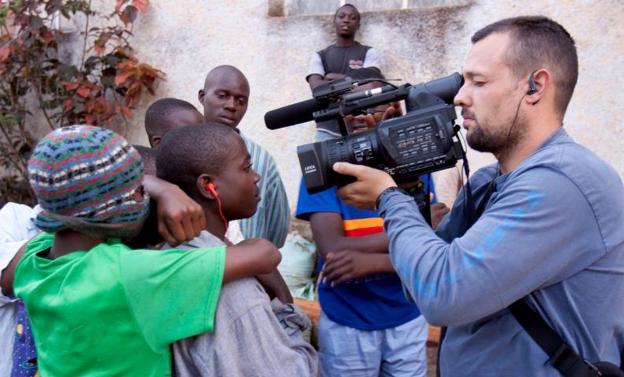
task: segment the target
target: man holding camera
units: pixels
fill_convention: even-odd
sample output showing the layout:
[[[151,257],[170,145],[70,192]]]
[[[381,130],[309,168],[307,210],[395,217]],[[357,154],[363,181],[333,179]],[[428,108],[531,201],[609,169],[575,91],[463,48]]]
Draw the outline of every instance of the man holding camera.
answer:
[[[367,167],[338,162],[333,168],[339,173],[356,177],[358,181],[340,189],[339,194],[344,201],[362,208],[378,208],[389,238],[391,260],[406,289],[429,323],[449,326],[441,346],[440,371],[442,376],[557,376],[561,370],[569,376],[578,365],[566,365],[572,353],[564,348],[551,358],[523,328],[507,307],[521,299],[575,352],[590,362],[607,361],[619,365],[624,342],[624,192],[621,179],[613,169],[588,150],[573,141],[562,127],[563,118],[577,80],[578,62],[574,40],[561,25],[545,17],[518,17],[500,21],[485,27],[472,36],[473,45],[464,64],[465,81],[455,98],[455,104],[461,106],[468,142],[476,150],[494,153],[499,164],[479,170],[470,179],[474,200],[468,202],[463,192],[434,233],[421,216],[412,198],[402,193],[388,173]]]

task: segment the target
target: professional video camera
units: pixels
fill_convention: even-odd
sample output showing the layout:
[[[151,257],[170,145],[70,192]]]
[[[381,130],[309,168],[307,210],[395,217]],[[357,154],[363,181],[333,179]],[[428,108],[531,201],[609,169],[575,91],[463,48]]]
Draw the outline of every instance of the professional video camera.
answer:
[[[463,78],[458,72],[449,76],[414,86],[407,84],[399,86],[388,84],[382,87],[362,92],[351,92],[355,87],[374,80],[357,81],[347,78],[319,86],[314,91],[312,99],[270,111],[265,114],[265,122],[268,128],[273,130],[313,120],[317,121],[332,120],[338,122],[343,138],[297,146],[297,152],[306,188],[311,194],[336,185],[340,186],[352,182],[352,177],[341,176],[333,171],[332,166],[335,162],[342,161],[365,165],[387,171],[399,185],[416,182],[421,175],[455,166],[458,159],[463,157],[463,149],[456,135],[460,128],[454,124],[456,116],[453,100],[463,83]],[[343,117],[365,113],[368,108],[405,99],[406,115],[382,121],[376,129],[348,135]]]

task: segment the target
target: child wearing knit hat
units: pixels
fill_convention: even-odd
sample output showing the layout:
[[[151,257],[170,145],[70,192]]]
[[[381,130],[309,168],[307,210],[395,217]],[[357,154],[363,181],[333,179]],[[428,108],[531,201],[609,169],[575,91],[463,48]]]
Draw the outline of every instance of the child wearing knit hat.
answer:
[[[13,284],[16,295],[23,299],[29,314],[39,356],[38,363],[41,375],[50,376],[130,375],[151,376],[168,376],[171,372],[169,345],[177,340],[212,330],[218,297],[222,283],[243,277],[271,271],[279,261],[279,253],[269,242],[260,240],[246,241],[236,246],[207,248],[187,251],[173,249],[160,252],[149,250],[131,250],[120,241],[136,235],[148,211],[147,195],[142,190],[143,168],[140,156],[122,137],[109,130],[88,126],[72,126],[53,131],[39,142],[28,164],[30,183],[43,210],[34,221],[44,232],[26,244],[23,257],[17,265]]]

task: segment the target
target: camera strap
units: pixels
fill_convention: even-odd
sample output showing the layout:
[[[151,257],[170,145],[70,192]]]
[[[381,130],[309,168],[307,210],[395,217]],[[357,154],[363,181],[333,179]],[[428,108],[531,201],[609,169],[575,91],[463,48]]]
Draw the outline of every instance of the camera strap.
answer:
[[[530,308],[523,298],[513,303],[509,306],[509,310],[521,326],[538,345],[549,357],[550,363],[560,372],[565,376],[572,376],[571,371],[578,369],[584,369],[585,364],[582,358],[566,344],[560,336],[549,326],[544,321],[542,317]]]
[[[539,314],[531,309],[523,297],[509,306],[509,310],[521,326],[538,345],[549,357],[549,363],[565,377],[615,376],[624,376],[624,372],[611,363],[600,362],[595,365],[584,359],[577,353],[562,339],[560,335],[549,326]]]

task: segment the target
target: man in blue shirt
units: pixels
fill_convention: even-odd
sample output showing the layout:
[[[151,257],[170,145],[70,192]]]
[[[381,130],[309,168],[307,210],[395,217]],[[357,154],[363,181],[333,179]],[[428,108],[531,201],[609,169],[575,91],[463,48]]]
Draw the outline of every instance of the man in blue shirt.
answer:
[[[440,370],[442,376],[558,376],[547,355],[524,330],[507,308],[521,298],[575,351],[590,362],[608,361],[619,365],[621,352],[624,347],[624,190],[618,173],[593,153],[573,141],[562,128],[562,121],[578,77],[578,62],[574,40],[562,26],[546,17],[508,18],[486,27],[472,37],[473,46],[464,64],[465,83],[455,98],[455,104],[461,106],[468,142],[474,149],[493,153],[499,164],[479,170],[470,180],[476,204],[484,209],[478,220],[470,225],[464,215],[467,204],[462,195],[434,233],[429,229],[407,196],[392,188],[396,186],[390,176],[371,168],[340,163],[333,168],[340,173],[356,176],[358,181],[339,190],[341,198],[351,204],[371,208],[377,202],[390,242],[390,255],[403,284],[429,322],[449,327],[441,349]]]

